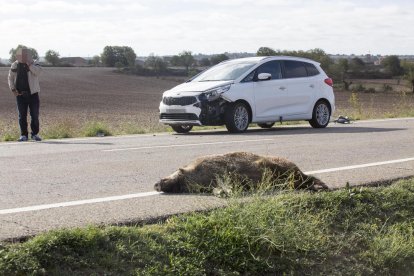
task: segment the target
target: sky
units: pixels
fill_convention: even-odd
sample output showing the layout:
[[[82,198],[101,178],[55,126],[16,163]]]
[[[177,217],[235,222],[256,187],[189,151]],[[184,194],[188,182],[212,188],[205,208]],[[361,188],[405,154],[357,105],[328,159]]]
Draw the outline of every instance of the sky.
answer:
[[[8,58],[10,49],[20,44],[35,48],[42,57],[49,48],[58,52],[63,56],[75,56],[90,57],[102,53],[104,46],[131,46],[138,56],[146,56],[152,53],[159,55],[171,55],[187,50],[197,53],[210,54],[228,52],[256,52],[259,47],[264,46],[282,50],[305,50],[320,48],[331,54],[414,54],[414,0],[395,0],[391,1],[379,0],[330,0],[202,0],[80,0],[63,0],[59,1],[37,0],[0,0],[0,57]]]

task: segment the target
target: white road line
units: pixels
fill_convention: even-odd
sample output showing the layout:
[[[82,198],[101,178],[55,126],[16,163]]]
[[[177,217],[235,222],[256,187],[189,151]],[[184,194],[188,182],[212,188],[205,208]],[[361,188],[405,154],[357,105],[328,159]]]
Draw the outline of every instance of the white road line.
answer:
[[[210,142],[201,143],[183,144],[163,145],[151,146],[137,147],[123,148],[113,149],[101,150],[104,152],[113,152],[126,151],[141,150],[148,149],[169,148],[186,147],[197,146],[212,145],[225,144],[244,143],[253,142],[274,141],[277,139],[275,138],[269,138],[265,139],[261,139],[239,140],[226,141]]]
[[[319,174],[333,172],[349,170],[352,170],[362,168],[378,166],[407,162],[414,161],[414,158],[407,158],[403,159],[393,160],[387,161],[370,163],[357,165],[341,167],[334,168],[321,170],[311,171],[305,172],[305,174]]]
[[[49,209],[64,207],[84,205],[87,204],[106,202],[137,198],[147,197],[162,194],[159,192],[154,192],[148,192],[124,195],[107,197],[103,198],[99,198],[84,200],[73,201],[57,203],[40,205],[26,207],[9,209],[0,210],[0,215],[11,214],[33,211]]]
[[[128,199],[139,198],[153,196],[162,194],[163,193],[153,191],[155,192],[148,192],[116,196],[83,200],[65,202],[32,206],[24,207],[20,208],[6,209],[0,210],[0,215],[14,214],[19,213],[34,211],[49,209],[65,207],[84,205],[89,204],[106,202],[123,200]],[[392,164],[414,161],[414,156],[413,158],[409,158],[394,160],[379,162],[363,164],[351,166],[340,167],[328,169],[303,172],[306,174],[321,174],[325,173],[341,171],[357,169],[362,168]]]

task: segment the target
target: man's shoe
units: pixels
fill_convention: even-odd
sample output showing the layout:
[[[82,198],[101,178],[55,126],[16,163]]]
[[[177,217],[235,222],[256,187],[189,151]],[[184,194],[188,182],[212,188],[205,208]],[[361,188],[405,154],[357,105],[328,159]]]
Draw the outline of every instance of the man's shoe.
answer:
[[[41,137],[40,136],[36,134],[37,135],[33,135],[31,136],[32,140],[37,141],[42,141]]]
[[[16,141],[20,142],[23,142],[28,141],[28,137],[24,135],[20,136],[20,138]]]

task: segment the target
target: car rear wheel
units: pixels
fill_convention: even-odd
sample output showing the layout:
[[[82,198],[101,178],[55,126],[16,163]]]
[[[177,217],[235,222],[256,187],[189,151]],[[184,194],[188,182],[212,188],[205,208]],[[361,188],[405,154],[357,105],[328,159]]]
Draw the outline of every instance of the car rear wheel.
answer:
[[[248,107],[243,103],[238,102],[240,103],[230,104],[228,108],[225,113],[225,122],[227,130],[232,133],[240,133],[246,131],[249,125],[250,121],[250,117]]]
[[[331,112],[329,105],[326,101],[322,100],[316,103],[313,111],[313,115],[311,120],[309,121],[310,125],[314,128],[325,128],[329,123]]]
[[[273,123],[269,122],[267,123],[259,123],[258,126],[262,128],[268,129],[272,128],[275,124],[273,121]]]
[[[175,132],[180,133],[187,133],[192,130],[193,126],[189,125],[171,125],[172,128]]]

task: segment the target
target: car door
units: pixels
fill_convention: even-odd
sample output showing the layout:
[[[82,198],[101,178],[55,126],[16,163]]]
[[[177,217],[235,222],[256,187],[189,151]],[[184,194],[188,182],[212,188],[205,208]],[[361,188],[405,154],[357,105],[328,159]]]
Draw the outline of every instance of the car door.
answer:
[[[286,86],[282,77],[282,68],[281,61],[273,60],[274,61],[269,61],[263,64],[256,69],[256,81],[254,85],[255,114],[258,121],[263,120],[275,121],[280,119],[278,117],[283,116],[282,112],[283,108],[286,104]],[[257,76],[262,73],[267,73],[271,74],[271,80],[258,80]]]
[[[313,108],[312,103],[313,105],[315,94],[315,90],[317,89],[317,85],[316,78],[312,77],[308,77],[308,75],[305,62],[292,60],[283,60],[283,72],[284,84],[286,88],[285,106],[283,108],[284,115],[286,118],[298,116],[309,113],[309,110]]]

